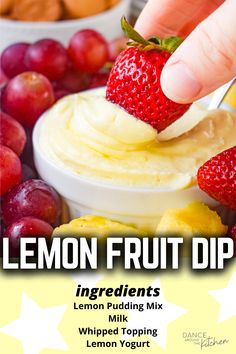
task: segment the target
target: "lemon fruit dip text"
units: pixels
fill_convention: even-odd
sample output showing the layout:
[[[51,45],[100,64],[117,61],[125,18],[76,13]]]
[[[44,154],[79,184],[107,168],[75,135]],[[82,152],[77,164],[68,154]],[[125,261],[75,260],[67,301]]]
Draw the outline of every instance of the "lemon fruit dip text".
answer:
[[[236,115],[222,110],[204,111],[195,105],[178,122],[175,128],[168,127],[165,140],[165,131],[160,134],[160,140],[156,130],[149,125],[133,117],[119,107],[105,100],[105,90],[98,89],[68,96],[57,102],[42,118],[39,141],[41,150],[50,161],[63,169],[90,179],[115,185],[140,186],[148,188],[158,187],[173,190],[185,188],[196,183],[196,174],[199,167],[206,161],[218,153],[235,145],[236,141]],[[173,135],[173,129],[179,136]]]

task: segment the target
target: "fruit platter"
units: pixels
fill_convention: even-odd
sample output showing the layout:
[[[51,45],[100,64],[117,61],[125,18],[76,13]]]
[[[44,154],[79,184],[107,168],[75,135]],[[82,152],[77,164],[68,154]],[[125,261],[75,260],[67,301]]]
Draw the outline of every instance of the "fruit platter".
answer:
[[[48,37],[32,42],[18,42],[7,47],[1,54],[0,82],[1,86],[0,139],[0,155],[1,237],[9,237],[12,257],[19,257],[19,238],[31,236],[48,238],[71,234],[105,237],[110,234],[155,234],[159,235],[180,234],[188,238],[195,235],[236,237],[236,113],[221,109],[207,111],[200,103],[180,104],[172,101],[165,96],[160,86],[160,76],[165,63],[181,42],[180,38],[169,38],[162,40],[156,37],[148,40],[141,37],[123,16],[121,23],[125,36],[109,41],[97,30],[86,28],[78,31],[71,37],[66,46],[57,40]]]

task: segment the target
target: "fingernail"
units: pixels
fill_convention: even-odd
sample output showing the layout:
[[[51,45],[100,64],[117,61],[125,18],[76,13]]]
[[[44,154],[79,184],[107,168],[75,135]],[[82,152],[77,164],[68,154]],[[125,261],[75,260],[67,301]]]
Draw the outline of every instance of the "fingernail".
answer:
[[[178,62],[167,66],[163,69],[161,77],[161,83],[162,89],[166,96],[172,100],[177,102],[184,103],[193,101],[197,97],[200,92],[202,88],[201,84],[198,82],[194,76],[194,73],[182,62]]]

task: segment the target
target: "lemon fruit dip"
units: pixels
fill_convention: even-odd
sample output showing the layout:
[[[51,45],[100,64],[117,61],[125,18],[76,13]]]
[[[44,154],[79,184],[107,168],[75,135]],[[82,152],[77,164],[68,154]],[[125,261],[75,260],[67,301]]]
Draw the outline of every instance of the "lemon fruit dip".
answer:
[[[196,174],[199,167],[210,158],[224,150],[236,145],[236,115],[222,110],[204,111],[194,104],[190,110],[174,125],[159,135],[151,126],[133,117],[119,107],[105,100],[105,89],[98,89],[68,96],[57,102],[42,118],[39,140],[41,151],[54,164],[77,175],[101,182],[117,185],[128,186],[140,186],[150,188],[156,187],[173,190],[186,188],[196,183]]]

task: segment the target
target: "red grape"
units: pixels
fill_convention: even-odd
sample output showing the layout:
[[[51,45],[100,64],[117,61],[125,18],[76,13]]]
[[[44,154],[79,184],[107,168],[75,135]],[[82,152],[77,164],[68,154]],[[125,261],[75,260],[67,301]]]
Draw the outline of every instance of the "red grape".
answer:
[[[127,38],[123,37],[120,37],[113,40],[108,43],[109,56],[109,60],[113,62],[115,61],[117,57],[126,47],[127,42]]]
[[[1,108],[2,102],[2,98],[4,90],[5,92],[6,85],[2,85],[4,86],[0,86],[0,100],[1,104],[0,107],[0,111],[2,111],[2,106]]]
[[[53,83],[54,87],[56,90],[61,89],[67,90],[71,93],[75,93],[85,89],[87,86],[88,79],[86,74],[82,73],[80,73],[72,68],[71,68],[67,70],[67,71],[63,77],[63,78]]]
[[[29,179],[33,179],[37,178],[37,172],[31,167],[25,164],[22,164],[22,180],[23,182],[29,180]]]
[[[61,211],[61,206],[60,199],[56,191],[44,181],[35,179],[31,179],[33,180],[28,180],[17,186],[13,189],[5,196],[2,207],[3,219],[6,225],[8,225],[26,216],[30,216],[38,218],[43,220],[47,222],[52,225],[56,225],[59,220],[60,215]]]
[[[68,64],[68,58],[66,50],[58,41],[50,39],[43,39],[38,41],[29,47],[26,53],[25,58],[25,62],[29,70],[38,72],[44,75],[51,80],[55,80],[59,79],[63,76],[66,71]]]
[[[0,68],[0,86],[4,85],[5,84],[9,81],[8,77],[6,76],[1,67]]]
[[[20,157],[22,163],[23,163],[35,169],[34,159],[33,152],[32,134],[32,129],[26,128],[25,130],[27,138],[26,144],[24,149]]]
[[[6,77],[12,78],[21,73],[27,70],[24,59],[25,58],[25,54],[30,45],[27,43],[17,43],[11,45],[4,50],[1,57],[1,65],[3,72],[8,76]]]
[[[78,32],[72,37],[69,44],[68,51],[70,57],[75,67],[82,72],[86,72],[91,73],[97,72],[101,68],[102,68],[108,59],[109,55],[108,50],[108,45],[105,39],[101,34],[94,30],[89,29],[85,29]]]
[[[57,101],[62,98],[72,93],[64,89],[54,89],[55,100]]]
[[[0,196],[4,195],[6,193],[11,189],[21,182],[21,163],[17,155],[12,150],[5,146],[1,145],[0,146]]]
[[[89,89],[92,89],[103,86],[106,86],[109,76],[110,73],[108,72],[99,72],[95,74],[94,73],[93,77],[92,77],[89,85]]]
[[[50,239],[52,234],[53,230],[52,226],[46,222],[37,218],[31,217],[24,217],[8,226],[4,233],[4,237],[8,237],[10,245],[10,252],[11,256],[19,256],[19,245],[21,237],[42,237]]]
[[[26,143],[26,135],[25,131],[19,122],[17,121],[13,118],[6,114],[2,112],[0,112],[0,144],[4,145],[10,148],[11,149],[19,156],[22,152]]]
[[[24,125],[30,127],[32,127],[40,116],[44,111],[51,107],[55,100],[53,89],[51,84],[46,77],[40,74],[32,72],[26,72],[17,76],[9,81],[2,94],[1,98],[3,111],[7,113],[16,119]]]

